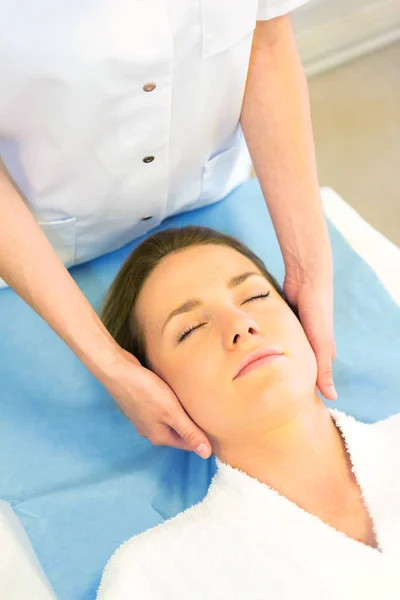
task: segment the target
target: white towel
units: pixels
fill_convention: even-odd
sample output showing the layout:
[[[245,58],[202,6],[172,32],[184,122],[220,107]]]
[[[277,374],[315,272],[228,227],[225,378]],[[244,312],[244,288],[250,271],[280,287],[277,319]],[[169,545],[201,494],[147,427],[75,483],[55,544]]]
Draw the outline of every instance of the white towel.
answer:
[[[8,503],[0,499],[0,600],[55,600],[55,596],[48,582],[19,520]]]
[[[97,596],[98,600],[263,600],[324,599],[349,600],[399,600],[400,594],[400,414],[372,425],[362,423],[333,409],[331,413],[342,433],[367,507],[373,520],[380,551],[354,540],[318,519],[254,478],[217,460],[218,468],[204,500],[174,518],[127,541],[114,554],[105,568]]]

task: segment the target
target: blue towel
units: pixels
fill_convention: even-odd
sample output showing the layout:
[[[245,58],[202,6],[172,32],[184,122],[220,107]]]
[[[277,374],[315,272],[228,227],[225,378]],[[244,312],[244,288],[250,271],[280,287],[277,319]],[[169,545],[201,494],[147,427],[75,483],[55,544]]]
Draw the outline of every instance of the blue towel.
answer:
[[[203,498],[215,469],[214,457],[205,462],[194,454],[153,446],[138,435],[107,393],[52,330],[10,289],[0,290],[0,497],[10,502],[23,524],[59,600],[88,600],[94,598],[104,565],[117,546],[130,537],[174,515]],[[337,351],[334,373],[339,399],[333,406],[367,422],[373,422],[400,411],[400,375],[399,362],[400,312],[371,269],[349,246],[334,226],[329,226],[335,265],[335,320]],[[258,182],[251,179],[217,204],[168,219],[157,230],[190,224],[205,225],[238,237],[262,258],[271,272],[282,282],[284,270],[279,248]],[[123,249],[71,270],[71,274],[94,307],[98,309],[105,292],[123,261],[141,239]]]

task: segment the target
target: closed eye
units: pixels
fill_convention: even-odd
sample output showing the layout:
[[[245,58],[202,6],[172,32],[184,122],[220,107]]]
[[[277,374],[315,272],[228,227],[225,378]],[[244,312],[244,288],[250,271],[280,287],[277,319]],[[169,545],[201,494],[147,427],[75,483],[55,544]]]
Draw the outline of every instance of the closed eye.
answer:
[[[268,291],[267,293],[263,293],[256,296],[254,296],[245,300],[243,303],[251,302],[256,300],[259,299],[268,297],[270,293]]]
[[[178,336],[178,343],[179,343],[188,337],[196,330],[200,328],[206,324],[207,323],[201,323],[195,326],[190,326],[184,329],[182,333]],[[249,298],[244,301],[243,304],[255,301],[255,300],[267,298],[268,297],[270,293],[268,292],[266,293],[262,293],[255,296]]]
[[[188,337],[197,329],[198,329],[204,325],[206,324],[204,323],[200,323],[199,325],[195,326],[189,327],[182,332],[178,337],[178,342],[180,342],[187,338]]]

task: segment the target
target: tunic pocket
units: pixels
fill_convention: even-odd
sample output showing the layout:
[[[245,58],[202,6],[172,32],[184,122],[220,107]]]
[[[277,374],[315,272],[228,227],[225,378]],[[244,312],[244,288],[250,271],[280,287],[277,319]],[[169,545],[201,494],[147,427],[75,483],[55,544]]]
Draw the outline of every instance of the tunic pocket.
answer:
[[[201,0],[202,30],[202,56],[204,59],[223,51],[233,46],[255,29],[256,25],[258,0]]]

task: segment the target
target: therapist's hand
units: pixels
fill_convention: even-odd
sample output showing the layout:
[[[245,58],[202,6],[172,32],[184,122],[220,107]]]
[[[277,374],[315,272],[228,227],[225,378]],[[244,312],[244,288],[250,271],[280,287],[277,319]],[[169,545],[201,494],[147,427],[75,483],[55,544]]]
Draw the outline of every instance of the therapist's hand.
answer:
[[[208,458],[212,453],[211,444],[202,430],[194,423],[185,411],[172,389],[156,374],[140,365],[139,361],[127,351],[120,349],[120,355],[117,362],[113,367],[111,375],[103,382],[124,413],[134,425],[138,433],[143,437],[147,438],[155,445],[163,445],[190,451],[195,451],[203,458]]]
[[[308,272],[303,269],[296,269],[296,272],[286,272],[283,289],[287,300],[293,305],[297,307],[301,323],[316,356],[318,371],[317,386],[324,397],[330,400],[335,400],[337,395],[334,385],[332,371],[332,363],[336,355],[333,321],[333,284],[331,272],[331,265],[327,262],[325,268],[321,268],[319,272],[312,269]]]

